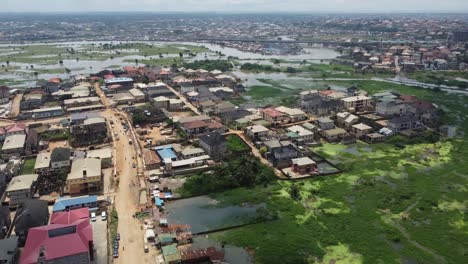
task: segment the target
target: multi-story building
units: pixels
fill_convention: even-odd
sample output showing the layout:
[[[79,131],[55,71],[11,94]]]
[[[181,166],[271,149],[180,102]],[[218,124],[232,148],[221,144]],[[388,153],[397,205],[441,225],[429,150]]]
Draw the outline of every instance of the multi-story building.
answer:
[[[107,128],[106,119],[102,117],[95,117],[89,118],[84,120],[82,124],[76,125],[71,126],[70,130],[73,138],[73,145],[78,146],[97,144],[105,142],[108,138],[108,133]]]
[[[91,158],[86,158],[82,159],[77,159],[73,162],[70,174],[68,174],[65,187],[64,192],[73,195],[82,193],[95,192],[101,189],[102,176],[101,167],[101,162],[99,159]]]

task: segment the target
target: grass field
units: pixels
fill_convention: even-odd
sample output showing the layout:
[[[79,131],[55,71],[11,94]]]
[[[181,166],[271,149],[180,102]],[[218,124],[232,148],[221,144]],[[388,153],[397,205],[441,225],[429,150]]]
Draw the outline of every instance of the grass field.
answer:
[[[22,170],[22,174],[30,174],[34,173],[34,169],[36,160],[35,158],[29,158],[24,161],[24,162]]]
[[[239,189],[212,195],[224,204],[254,203],[266,203],[269,210],[274,211],[280,217],[276,221],[254,225],[221,233],[215,235],[217,240],[248,248],[253,252],[257,263],[464,263],[468,246],[468,224],[465,216],[467,208],[466,197],[468,181],[468,146],[467,135],[458,138],[431,144],[408,145],[405,149],[400,149],[391,144],[368,145],[362,142],[349,146],[326,144],[314,150],[334,161],[344,172],[336,176],[329,176],[297,182],[302,197],[297,201],[289,196],[289,182],[278,182],[267,187],[258,186],[253,189]],[[394,90],[415,95],[439,104],[446,113],[444,118],[451,124],[455,124],[463,131],[468,131],[468,120],[466,112],[466,97],[410,87],[390,85]],[[359,82],[360,87],[373,93],[390,88],[386,83]]]

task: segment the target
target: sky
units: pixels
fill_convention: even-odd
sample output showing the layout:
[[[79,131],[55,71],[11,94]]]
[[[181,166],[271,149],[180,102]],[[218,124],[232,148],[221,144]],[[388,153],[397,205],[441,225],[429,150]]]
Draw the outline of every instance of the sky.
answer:
[[[393,12],[447,12],[468,13],[468,0],[446,0],[442,1],[434,0],[0,0],[1,6],[0,12],[95,12],[118,11],[139,11],[162,12],[272,12]]]

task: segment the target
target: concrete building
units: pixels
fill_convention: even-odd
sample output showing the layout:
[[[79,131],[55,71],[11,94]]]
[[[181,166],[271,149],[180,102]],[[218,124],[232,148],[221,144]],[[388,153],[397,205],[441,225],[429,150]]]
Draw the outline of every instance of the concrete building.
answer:
[[[21,157],[24,153],[24,148],[26,140],[26,135],[20,134],[16,135],[6,136],[2,149],[2,154],[3,158],[17,157]]]
[[[73,137],[73,145],[78,146],[90,145],[103,143],[107,140],[108,136],[107,125],[105,117],[92,117],[94,118],[89,118],[83,121],[83,123],[79,125],[75,125],[70,127],[71,133]]]
[[[18,249],[18,237],[9,237],[11,238],[1,239],[0,242],[0,263],[5,264],[13,264],[17,263]]]
[[[307,117],[306,113],[299,109],[294,108],[290,108],[282,106],[278,107],[274,109],[276,110],[287,115],[289,117],[289,121],[293,123],[295,122],[302,121],[307,119]]]
[[[51,160],[51,164],[50,168],[55,171],[68,171],[69,168],[71,163],[70,159],[71,157],[71,149],[69,148],[56,148],[52,151],[50,159]]]
[[[129,93],[134,97],[136,103],[137,102],[141,102],[145,101],[145,94],[140,90],[135,88],[130,90],[129,89]]]
[[[300,158],[292,159],[292,167],[294,172],[302,174],[307,174],[313,172],[315,172],[317,169],[317,163],[311,159],[307,157],[302,157]]]
[[[73,195],[82,193],[95,192],[101,189],[102,174],[101,169],[101,162],[99,159],[91,158],[86,158],[84,159],[78,159],[73,162],[71,170],[67,177],[66,184],[64,191],[65,192]]]
[[[64,112],[61,106],[56,106],[58,107],[54,107],[35,109],[22,113],[22,117],[23,116],[34,119],[40,119],[56,117],[61,116],[65,113]]]
[[[367,134],[368,134],[372,131],[372,127],[369,126],[363,123],[358,123],[360,124],[352,125],[351,128],[351,133],[355,135],[357,138],[361,138]]]
[[[8,198],[9,206],[12,207],[17,206],[29,199],[33,197],[35,191],[36,185],[39,175],[37,174],[28,174],[26,175],[22,175],[13,177],[8,186],[5,193]]]
[[[260,139],[262,137],[267,136],[270,130],[267,128],[261,125],[252,125],[254,126],[250,126],[245,129],[245,132],[251,139],[256,140]]]
[[[89,149],[86,153],[86,157],[89,158],[95,158],[100,160],[101,162],[101,167],[104,168],[108,168],[112,166],[113,165],[112,160],[112,147],[105,147],[105,148],[90,150]]]
[[[373,107],[372,104],[373,99],[369,97],[365,96],[354,96],[350,97],[347,97],[340,100],[343,102],[344,109],[345,109],[351,112],[361,112],[370,110]]]
[[[99,97],[86,97],[82,98],[76,98],[64,100],[64,105],[66,109],[77,107],[93,105],[100,104],[101,100]]]
[[[296,126],[288,127],[287,130],[289,131],[297,134],[298,136],[298,140],[305,142],[310,142],[314,140],[314,133],[308,130],[301,126],[295,125]]]
[[[51,153],[49,152],[42,152],[37,155],[34,170],[34,172],[41,175],[45,174],[49,171],[51,162]]]
[[[215,160],[218,160],[225,156],[227,152],[227,142],[225,138],[221,133],[217,132],[213,132],[201,136],[198,138],[200,147],[211,157]]]

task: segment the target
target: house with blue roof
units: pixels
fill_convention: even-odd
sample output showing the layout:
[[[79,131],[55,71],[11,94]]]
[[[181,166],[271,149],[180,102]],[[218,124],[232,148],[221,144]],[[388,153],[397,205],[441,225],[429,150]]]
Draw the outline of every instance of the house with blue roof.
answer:
[[[155,150],[163,162],[164,161],[169,159],[169,160],[173,161],[177,160],[177,156],[175,152],[173,147],[170,145],[166,145],[168,146],[160,146],[155,148]]]
[[[53,208],[53,212],[58,212],[71,210],[80,208],[84,208],[86,207],[90,209],[90,210],[97,209],[98,207],[98,200],[96,195],[92,195],[90,196],[83,196],[71,198],[61,197],[59,197],[55,203]]]

